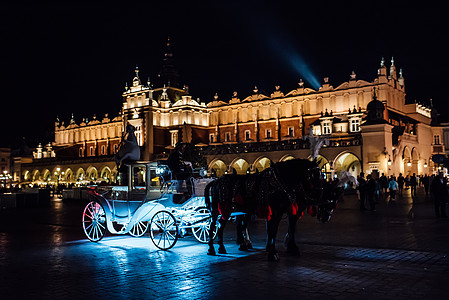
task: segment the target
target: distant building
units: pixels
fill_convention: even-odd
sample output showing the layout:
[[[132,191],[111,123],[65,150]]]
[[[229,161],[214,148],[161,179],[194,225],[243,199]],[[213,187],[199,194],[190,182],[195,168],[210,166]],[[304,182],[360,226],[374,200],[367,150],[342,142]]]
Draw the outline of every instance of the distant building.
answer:
[[[262,94],[256,86],[252,95],[240,98],[236,91],[226,102],[217,95],[207,104],[194,99],[189,93],[187,86],[180,87],[178,74],[173,67],[173,58],[168,42],[164,62],[163,79],[156,88],[149,80],[143,84],[137,66],[131,85],[124,88],[122,112],[116,117],[111,119],[107,115],[101,120],[84,120],[77,125],[73,117],[67,125],[57,119],[55,125],[55,141],[43,147],[39,145],[33,153],[33,162],[22,164],[20,182],[51,183],[57,182],[84,183],[91,181],[115,182],[117,174],[113,156],[118,147],[126,124],[131,123],[136,129],[135,134],[141,147],[142,160],[156,160],[166,158],[177,142],[189,142],[195,144],[199,152],[203,155],[209,171],[219,176],[234,170],[240,174],[256,172],[267,168],[270,163],[295,158],[306,158],[310,156],[309,144],[305,138],[311,129],[315,135],[328,138],[329,145],[321,149],[318,160],[321,168],[327,177],[336,176],[343,170],[357,175],[362,171],[369,174],[373,169],[388,175],[430,174],[436,171],[437,166],[432,161],[432,155],[446,152],[443,143],[443,125],[432,124],[431,109],[416,103],[406,104],[405,81],[401,70],[398,77],[393,58],[388,71],[383,58],[378,69],[376,78],[370,82],[358,79],[353,71],[348,81],[334,88],[326,77],[319,90],[308,89],[301,80],[297,88],[284,94],[278,85],[270,95]]]

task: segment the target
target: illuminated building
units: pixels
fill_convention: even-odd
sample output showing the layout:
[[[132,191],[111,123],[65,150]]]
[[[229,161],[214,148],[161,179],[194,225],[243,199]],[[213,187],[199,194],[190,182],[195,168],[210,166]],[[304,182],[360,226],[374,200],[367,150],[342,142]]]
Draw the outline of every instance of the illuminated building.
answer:
[[[256,87],[253,94],[243,99],[238,98],[237,91],[229,101],[220,101],[217,96],[208,106],[210,110],[210,146],[203,148],[209,157],[209,168],[215,169],[216,174],[222,174],[234,169],[240,174],[264,169],[269,163],[292,158],[304,158],[309,156],[309,151],[303,138],[311,127],[316,135],[328,136],[330,142],[329,146],[321,149],[319,160],[323,171],[332,176],[343,170],[348,171],[356,175],[363,171],[368,174],[374,169],[389,175],[408,174],[428,174],[433,172],[435,167],[431,159],[433,155],[441,152],[444,147],[441,142],[442,127],[431,125],[431,109],[416,103],[406,104],[404,78],[401,70],[398,77],[393,58],[388,73],[383,58],[376,77],[372,82],[358,80],[354,71],[350,76],[349,80],[334,88],[326,77],[323,84],[318,91],[304,87],[304,83],[300,81],[297,88],[284,94],[278,85],[272,95],[262,95]],[[370,105],[372,110],[382,110],[376,121],[367,121]]]
[[[304,138],[312,128],[315,135],[327,136],[329,145],[321,149],[319,159],[320,166],[327,177],[337,175],[342,169],[356,175],[363,171],[369,174],[373,169],[388,175],[432,174],[436,169],[431,156],[445,151],[442,141],[443,127],[431,123],[431,109],[417,103],[406,104],[405,81],[401,70],[398,75],[392,58],[388,71],[383,58],[373,81],[359,80],[355,73],[350,74],[349,80],[335,87],[330,84],[329,78],[325,78],[322,86],[317,90],[305,87],[301,79],[296,89],[284,93],[278,85],[270,95],[263,95],[256,86],[252,95],[241,98],[235,91],[230,99],[224,101],[216,94],[207,105],[189,95],[188,87],[179,85],[177,74],[174,70],[169,42],[164,61],[163,82],[154,88],[150,82],[142,83],[137,67],[131,85],[124,88],[122,113],[111,120],[106,116],[101,120],[83,120],[79,125],[72,119],[67,126],[58,120],[55,125],[55,143],[36,149],[33,163],[23,165],[22,180],[34,182],[56,182],[55,178],[61,178],[62,182],[80,182],[100,180],[115,181],[116,171],[113,155],[118,147],[126,123],[131,123],[136,129],[135,134],[141,147],[143,160],[156,160],[166,157],[177,142],[192,142],[206,158],[209,171],[218,175],[233,171],[242,174],[264,170],[270,163],[295,158],[307,158],[311,153]]]

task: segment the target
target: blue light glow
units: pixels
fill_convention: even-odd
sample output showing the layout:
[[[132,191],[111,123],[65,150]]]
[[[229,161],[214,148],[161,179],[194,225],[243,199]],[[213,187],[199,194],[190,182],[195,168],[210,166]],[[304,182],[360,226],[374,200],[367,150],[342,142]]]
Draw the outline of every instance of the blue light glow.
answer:
[[[291,43],[287,42],[287,39],[278,34],[279,35],[274,36],[273,34],[270,44],[274,51],[280,54],[281,57],[290,65],[294,68],[296,72],[316,90],[318,90],[321,85],[316,76],[312,72],[307,64],[297,50],[293,46]]]

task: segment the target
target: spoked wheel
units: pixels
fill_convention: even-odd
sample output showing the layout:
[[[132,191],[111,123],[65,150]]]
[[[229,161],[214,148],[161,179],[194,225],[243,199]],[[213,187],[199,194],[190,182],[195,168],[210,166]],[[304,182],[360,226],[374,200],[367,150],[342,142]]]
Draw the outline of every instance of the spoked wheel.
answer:
[[[92,201],[86,205],[84,210],[82,219],[83,227],[84,232],[88,239],[94,242],[98,242],[104,237],[106,230],[106,217],[105,212],[101,204],[95,201]]]
[[[130,235],[134,237],[140,237],[144,235],[148,229],[149,223],[148,221],[140,221],[133,226],[129,232]]]
[[[195,238],[201,243],[208,243],[209,239],[209,233],[210,225],[212,220],[212,216],[210,210],[205,207],[200,207],[195,210],[194,220],[193,223],[192,232]],[[218,223],[213,233],[213,239],[216,235],[218,230]]]
[[[150,235],[151,239],[156,247],[162,250],[168,250],[174,246],[178,239],[178,226],[175,218],[170,212],[164,211],[158,211],[153,217],[150,223]]]

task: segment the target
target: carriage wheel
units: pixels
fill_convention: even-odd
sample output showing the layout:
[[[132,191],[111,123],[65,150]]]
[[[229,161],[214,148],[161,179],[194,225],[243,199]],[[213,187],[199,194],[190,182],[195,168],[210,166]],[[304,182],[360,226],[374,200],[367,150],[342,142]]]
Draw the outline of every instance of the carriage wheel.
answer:
[[[195,238],[201,243],[208,243],[209,239],[209,233],[210,225],[212,220],[212,216],[211,213],[209,209],[205,207],[200,207],[195,210],[195,213],[194,218],[198,220],[202,220],[204,219],[205,220],[194,224],[192,228],[192,232]],[[213,233],[213,237],[214,239],[216,235],[218,230],[218,223]]]
[[[173,247],[177,241],[178,237],[178,228],[175,217],[169,212],[165,211],[160,211],[155,214],[151,220],[150,225],[150,235],[151,239],[156,247],[162,250],[167,250]]]
[[[148,221],[140,221],[133,226],[129,232],[131,236],[136,237],[140,237],[144,235],[148,229],[149,223]]]
[[[88,203],[85,208],[83,214],[82,220],[84,233],[90,241],[97,242],[101,240],[104,236],[106,231],[106,217],[105,212],[101,204],[95,201],[91,201],[93,202]]]

